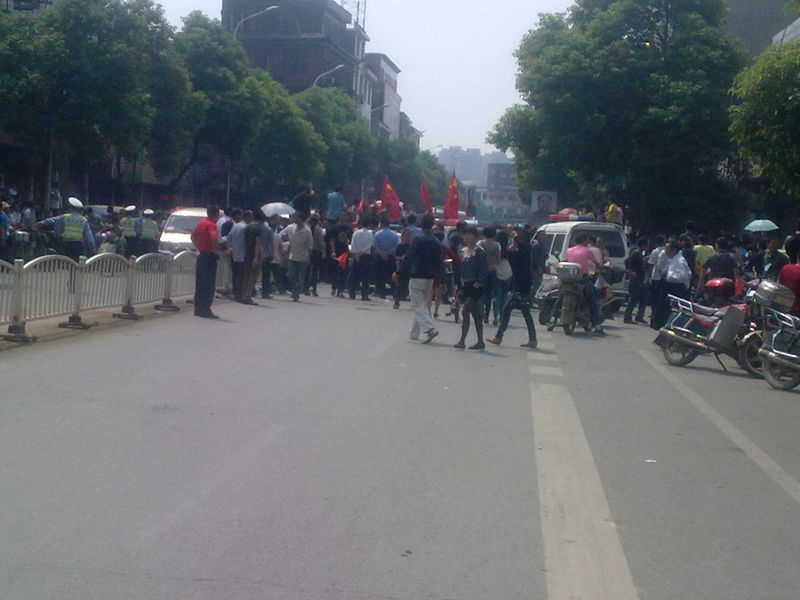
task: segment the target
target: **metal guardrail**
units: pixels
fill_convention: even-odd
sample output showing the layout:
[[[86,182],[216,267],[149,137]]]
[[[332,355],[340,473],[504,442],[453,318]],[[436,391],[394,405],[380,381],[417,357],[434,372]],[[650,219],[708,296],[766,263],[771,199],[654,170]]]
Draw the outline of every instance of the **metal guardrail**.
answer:
[[[19,342],[35,341],[34,337],[26,334],[26,323],[34,320],[69,315],[68,321],[59,323],[59,327],[87,329],[91,326],[83,321],[81,313],[90,310],[119,306],[121,310],[113,315],[118,318],[137,319],[142,317],[135,312],[135,305],[157,301],[155,309],[178,311],[172,298],[194,294],[196,254],[185,251],[174,256],[158,253],[148,254],[129,260],[117,254],[103,253],[87,259],[83,257],[77,262],[65,256],[53,255],[36,258],[26,263],[20,259],[11,264],[0,260],[0,325],[8,325],[8,334],[0,334],[0,339]],[[229,257],[223,256],[218,263],[217,288],[224,291],[231,286],[231,269]]]

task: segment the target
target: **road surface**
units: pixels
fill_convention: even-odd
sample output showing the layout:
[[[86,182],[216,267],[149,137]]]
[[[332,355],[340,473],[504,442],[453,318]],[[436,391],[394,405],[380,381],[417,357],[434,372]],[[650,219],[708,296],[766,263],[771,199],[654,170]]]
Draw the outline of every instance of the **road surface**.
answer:
[[[188,312],[0,352],[0,596],[16,600],[158,599],[401,600],[797,600],[800,588],[799,394],[778,392],[732,368],[727,375],[712,358],[700,358],[688,369],[669,368],[652,342],[652,330],[618,323],[605,339],[540,332],[541,349],[526,352],[521,320],[515,318],[502,346],[480,352],[456,351],[457,325],[441,322],[441,334],[430,346],[408,340],[410,313],[380,301],[369,304],[323,296],[294,304],[281,297],[257,307],[218,303],[219,322],[197,319]]]

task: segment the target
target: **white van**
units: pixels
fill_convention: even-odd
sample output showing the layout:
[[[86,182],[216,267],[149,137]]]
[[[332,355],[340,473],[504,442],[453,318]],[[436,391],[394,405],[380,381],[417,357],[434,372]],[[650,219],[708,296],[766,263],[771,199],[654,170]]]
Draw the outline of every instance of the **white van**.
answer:
[[[191,234],[196,226],[207,214],[206,208],[182,208],[171,213],[166,222],[160,238],[158,250],[161,252],[177,254],[179,251],[188,250],[195,251],[196,249],[191,239]]]
[[[548,253],[548,265],[551,275],[544,275],[545,283],[550,278],[555,278],[555,269],[558,263],[565,261],[567,249],[573,245],[575,237],[579,231],[602,239],[608,252],[611,265],[625,270],[625,261],[629,254],[628,248],[622,227],[616,224],[587,221],[562,221],[544,224],[537,231],[537,235]],[[611,289],[616,292],[625,292],[626,281],[611,285]]]

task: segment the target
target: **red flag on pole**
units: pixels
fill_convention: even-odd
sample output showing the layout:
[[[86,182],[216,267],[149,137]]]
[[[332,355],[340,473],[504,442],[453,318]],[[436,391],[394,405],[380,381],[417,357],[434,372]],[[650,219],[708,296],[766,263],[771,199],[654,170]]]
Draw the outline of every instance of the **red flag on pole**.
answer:
[[[444,207],[444,219],[459,219],[460,198],[458,184],[455,173],[453,172],[448,189]]]
[[[420,190],[420,194],[419,198],[422,205],[425,209],[425,214],[433,214],[433,208],[431,202],[429,193],[425,179],[421,178]]]
[[[402,218],[402,211],[400,205],[400,200],[389,180],[388,177],[385,177],[380,198],[381,205],[382,209],[387,211],[387,217],[393,221],[400,221]]]

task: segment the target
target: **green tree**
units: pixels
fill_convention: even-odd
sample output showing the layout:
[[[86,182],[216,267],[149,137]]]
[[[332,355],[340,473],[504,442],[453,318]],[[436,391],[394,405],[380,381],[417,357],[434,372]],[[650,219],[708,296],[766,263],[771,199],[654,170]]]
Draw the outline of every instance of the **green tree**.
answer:
[[[728,90],[745,57],[738,45],[718,31],[725,14],[724,0],[578,0],[567,15],[542,15],[537,27],[526,35],[516,55],[519,65],[518,88],[527,106],[511,108],[488,139],[502,150],[513,149],[523,186],[556,188],[567,200],[597,203],[613,199],[633,207],[643,226],[673,226],[694,212],[701,218],[709,196],[725,204],[734,196],[731,185],[718,177],[718,164],[732,153],[728,129]]]
[[[742,155],[757,165],[753,168],[767,176],[777,190],[796,195],[800,194],[800,42],[779,47],[773,47],[765,51],[752,66],[738,74],[733,87],[733,93],[739,102],[731,108],[732,119],[731,134],[740,147]]]
[[[258,98],[258,112],[260,116],[256,132],[245,152],[246,167],[249,175],[259,178],[255,186],[267,194],[290,193],[304,182],[316,181],[323,175],[325,168],[324,161],[328,148],[322,137],[306,119],[283,86],[273,80],[264,71],[254,71],[244,84],[254,88],[254,96]]]
[[[374,160],[376,141],[370,133],[368,124],[356,111],[350,98],[341,90],[330,88],[311,87],[293,96],[293,100],[326,144],[327,150],[324,161],[325,169],[323,175],[315,181],[321,190],[328,190],[340,185],[357,182],[372,174],[374,167]]]

